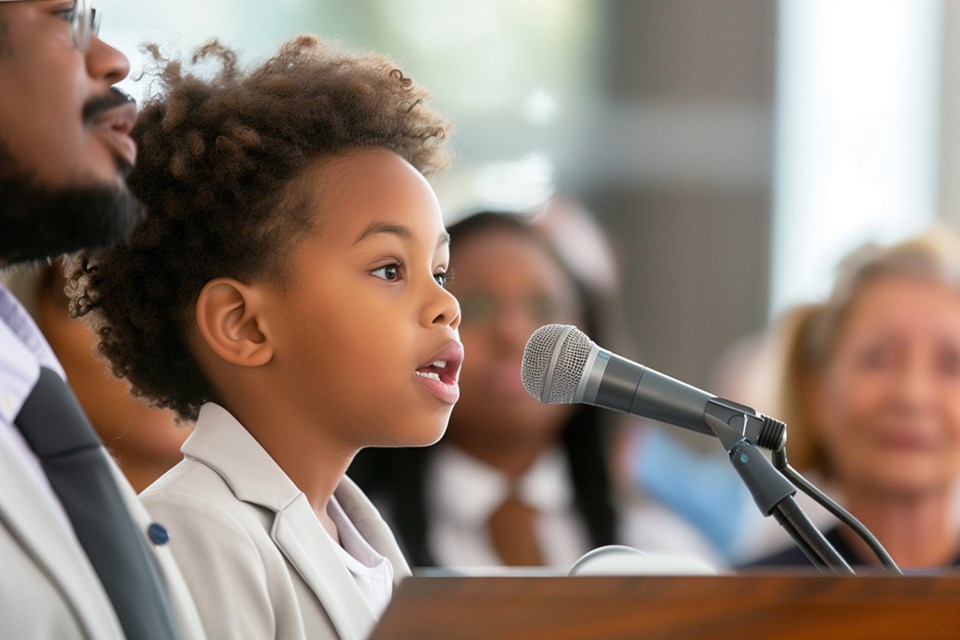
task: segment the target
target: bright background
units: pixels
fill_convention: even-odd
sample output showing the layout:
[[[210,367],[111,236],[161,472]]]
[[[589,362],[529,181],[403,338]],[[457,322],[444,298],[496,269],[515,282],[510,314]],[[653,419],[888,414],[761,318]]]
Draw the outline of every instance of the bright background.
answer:
[[[406,73],[432,90],[439,106],[456,124],[457,167],[435,184],[449,218],[478,206],[529,207],[556,190],[587,205],[611,236],[624,278],[624,314],[636,348],[629,356],[696,385],[711,387],[717,362],[730,346],[766,327],[770,319],[792,304],[825,296],[837,258],[862,242],[896,240],[940,218],[953,222],[960,214],[960,192],[953,185],[960,170],[956,36],[960,3],[946,0],[289,0],[267,3],[244,0],[102,0],[102,37],[131,55],[135,71],[142,66],[138,45],[147,40],[184,53],[211,36],[219,36],[252,62],[271,54],[283,39],[311,31],[351,49],[377,49],[395,58]],[[147,88],[130,81],[127,88],[141,96]]]

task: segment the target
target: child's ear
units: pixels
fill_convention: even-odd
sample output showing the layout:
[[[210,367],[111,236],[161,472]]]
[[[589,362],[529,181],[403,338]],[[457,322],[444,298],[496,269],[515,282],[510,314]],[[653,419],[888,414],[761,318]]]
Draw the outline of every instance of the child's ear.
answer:
[[[231,278],[217,278],[208,282],[200,292],[196,306],[196,320],[199,331],[207,345],[222,359],[239,366],[253,367],[262,366],[271,360],[273,354],[271,341],[264,329],[261,315],[263,299],[258,290]]]

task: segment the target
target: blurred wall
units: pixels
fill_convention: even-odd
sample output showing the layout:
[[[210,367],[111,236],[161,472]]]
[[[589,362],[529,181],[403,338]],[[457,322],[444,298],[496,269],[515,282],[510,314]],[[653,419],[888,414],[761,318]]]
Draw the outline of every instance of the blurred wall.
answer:
[[[960,118],[957,117],[960,112],[960,2],[946,1],[942,6],[941,36],[942,48],[940,64],[940,84],[941,90],[939,132],[939,157],[938,186],[939,214],[950,224],[960,227]]]
[[[768,288],[772,179],[776,4],[767,0],[648,0],[641,2],[622,0],[606,4],[603,75],[598,111],[584,140],[582,165],[590,168],[572,177],[559,176],[559,184],[573,183],[616,240],[626,281],[625,306],[640,361],[694,385],[709,386],[711,369],[721,353],[736,340],[765,327]]]

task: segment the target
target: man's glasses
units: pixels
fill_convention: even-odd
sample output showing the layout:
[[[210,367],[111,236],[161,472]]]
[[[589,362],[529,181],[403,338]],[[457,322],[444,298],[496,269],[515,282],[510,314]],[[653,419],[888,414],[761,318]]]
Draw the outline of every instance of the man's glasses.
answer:
[[[72,12],[69,13],[71,34],[75,47],[82,52],[86,51],[92,37],[98,37],[100,26],[100,12],[91,6],[88,0],[75,0]]]
[[[89,45],[91,37],[97,37],[99,34],[101,13],[90,5],[88,0],[75,0],[73,8],[69,13],[69,20],[72,40],[76,48],[82,52],[86,51]],[[38,0],[0,0],[0,3],[11,2],[26,2]],[[64,11],[65,17],[69,12]]]
[[[74,44],[79,50],[85,52],[88,48],[91,37],[97,37],[99,34],[101,13],[95,8],[90,5],[88,0],[76,0],[73,11],[71,26],[71,33]]]

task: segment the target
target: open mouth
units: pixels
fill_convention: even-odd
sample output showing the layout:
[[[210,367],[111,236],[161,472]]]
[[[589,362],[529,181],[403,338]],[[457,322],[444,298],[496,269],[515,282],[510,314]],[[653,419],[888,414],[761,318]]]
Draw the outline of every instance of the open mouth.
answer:
[[[436,380],[448,384],[456,384],[456,376],[450,374],[450,368],[448,368],[448,362],[440,360],[432,363],[426,367],[421,368],[416,371],[417,375],[423,377]]]
[[[457,384],[460,370],[463,359],[463,349],[459,342],[450,342],[427,363],[417,368],[415,372],[417,376],[436,381],[446,385],[453,386]]]

